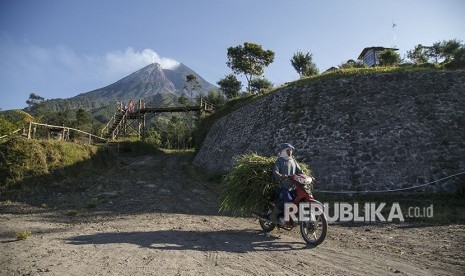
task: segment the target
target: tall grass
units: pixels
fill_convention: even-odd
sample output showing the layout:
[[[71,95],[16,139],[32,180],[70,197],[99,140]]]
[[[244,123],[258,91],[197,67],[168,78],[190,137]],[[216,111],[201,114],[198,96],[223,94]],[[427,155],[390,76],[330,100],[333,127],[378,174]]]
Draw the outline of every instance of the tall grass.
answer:
[[[27,140],[20,137],[13,138],[4,143],[0,144],[0,190],[11,189],[21,189],[25,190],[39,186],[46,186],[55,180],[61,180],[68,177],[72,177],[89,175],[112,165],[116,162],[115,157],[107,148],[90,145],[84,145],[68,142],[49,140]]]

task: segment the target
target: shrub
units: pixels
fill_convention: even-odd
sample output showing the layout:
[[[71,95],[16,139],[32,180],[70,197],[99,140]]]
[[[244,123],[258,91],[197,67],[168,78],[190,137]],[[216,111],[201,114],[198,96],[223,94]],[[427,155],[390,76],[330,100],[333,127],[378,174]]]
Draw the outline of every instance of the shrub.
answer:
[[[379,55],[380,66],[396,66],[401,62],[401,58],[399,54],[398,54],[393,50],[390,49],[382,51]]]
[[[13,204],[11,200],[6,200],[4,201],[3,201],[2,205],[5,206],[11,206]]]
[[[21,230],[17,232],[16,235],[17,240],[24,240],[29,238],[32,237],[32,233],[30,231],[26,230]]]
[[[66,215],[71,217],[75,217],[79,215],[79,212],[75,210],[71,210],[67,212]]]

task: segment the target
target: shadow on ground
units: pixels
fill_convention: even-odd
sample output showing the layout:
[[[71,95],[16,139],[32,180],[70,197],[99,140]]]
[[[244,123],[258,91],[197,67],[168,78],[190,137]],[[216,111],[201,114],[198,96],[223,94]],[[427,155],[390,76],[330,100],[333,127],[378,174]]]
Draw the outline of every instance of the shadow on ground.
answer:
[[[221,230],[205,232],[197,231],[169,230],[163,230],[161,231],[139,232],[122,232],[100,233],[89,235],[83,235],[74,237],[67,240],[69,244],[76,245],[95,245],[118,244],[124,243],[136,245],[142,248],[147,248],[161,250],[177,250],[217,251],[239,253],[245,253],[253,251],[283,251],[307,249],[307,245],[302,242],[285,242],[275,237],[264,234],[262,232],[253,230]]]

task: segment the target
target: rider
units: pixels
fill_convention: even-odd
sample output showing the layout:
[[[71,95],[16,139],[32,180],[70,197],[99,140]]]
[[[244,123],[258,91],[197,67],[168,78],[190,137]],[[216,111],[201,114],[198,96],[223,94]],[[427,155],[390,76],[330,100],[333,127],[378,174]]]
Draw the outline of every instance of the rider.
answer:
[[[287,143],[280,144],[280,149],[279,158],[275,162],[273,169],[273,175],[280,183],[280,187],[278,191],[279,195],[279,203],[275,206],[270,215],[270,220],[275,223],[278,223],[279,221],[278,217],[284,209],[284,204],[294,201],[290,193],[295,189],[294,184],[289,180],[289,176],[302,173],[302,169],[301,168],[293,157],[292,152],[296,150],[291,144]]]

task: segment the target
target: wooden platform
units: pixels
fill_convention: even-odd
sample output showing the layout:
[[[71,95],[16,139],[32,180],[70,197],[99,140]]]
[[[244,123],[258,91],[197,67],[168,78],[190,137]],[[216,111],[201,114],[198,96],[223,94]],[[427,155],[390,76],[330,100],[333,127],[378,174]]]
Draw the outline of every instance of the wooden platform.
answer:
[[[213,112],[214,108],[214,105],[202,99],[201,98],[199,105],[193,106],[183,106],[161,107],[145,107],[140,99],[138,107],[142,108],[136,108],[132,113],[128,111],[124,113],[120,112],[115,113],[108,123],[101,131],[101,136],[109,139],[114,140],[117,136],[121,134],[125,135],[127,126],[128,124],[128,120],[138,120],[138,125],[139,138],[140,136],[143,140],[145,136],[145,122],[147,114],[166,113],[175,112],[199,112],[199,114],[206,112]]]

